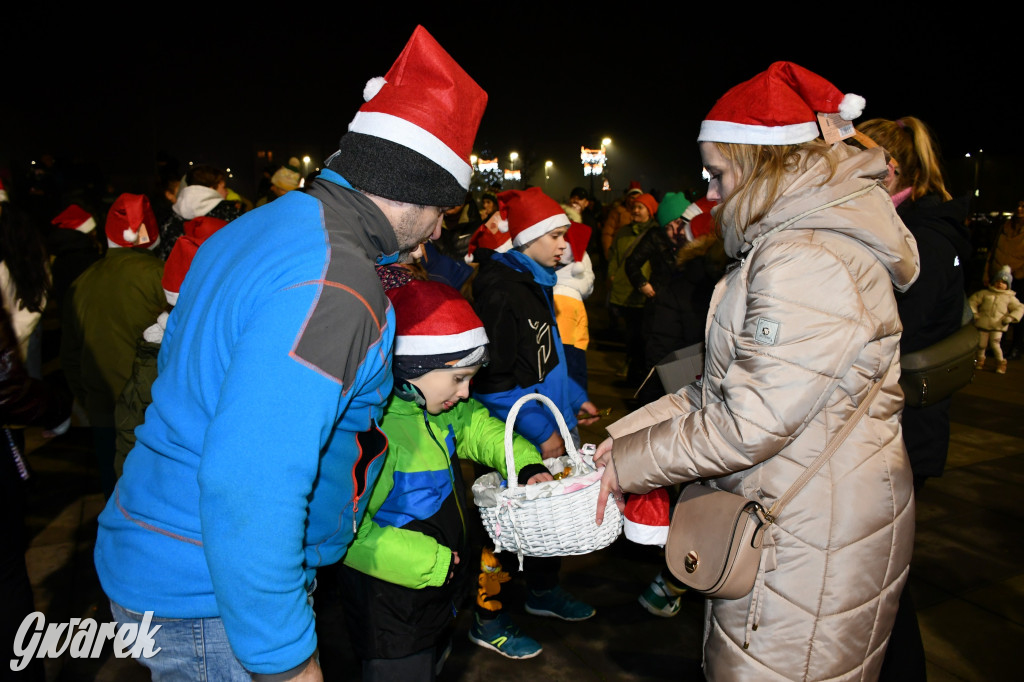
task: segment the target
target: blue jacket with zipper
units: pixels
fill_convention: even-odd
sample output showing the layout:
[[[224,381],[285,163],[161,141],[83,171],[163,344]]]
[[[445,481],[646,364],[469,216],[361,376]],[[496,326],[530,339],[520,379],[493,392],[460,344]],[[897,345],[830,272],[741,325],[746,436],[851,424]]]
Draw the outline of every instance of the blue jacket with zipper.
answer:
[[[318,567],[340,561],[352,540],[384,458],[387,442],[377,425],[392,386],[391,361],[395,317],[374,269],[375,263],[394,262],[399,248],[392,227],[378,208],[333,171],[327,170],[304,191],[294,191],[231,222],[203,244],[193,261],[167,324],[148,410],[113,496],[100,516],[94,562],[105,593],[124,608],[170,618],[222,617],[234,655],[254,674],[288,671],[310,657],[316,646],[314,614],[306,596]]]
[[[476,575],[480,564],[479,547],[471,546],[471,527],[480,524],[475,507],[467,504],[459,456],[506,474],[504,443],[505,424],[491,415],[485,406],[472,398],[434,416],[412,402],[394,395],[388,404],[381,426],[389,440],[389,451],[356,538],[346,556],[341,574],[345,612],[355,649],[362,659],[404,657],[433,645],[454,616],[457,604],[471,593],[467,580]],[[525,439],[517,435],[513,439],[514,474],[530,464],[542,466],[539,452]],[[452,553],[458,552],[461,563],[453,564]]]

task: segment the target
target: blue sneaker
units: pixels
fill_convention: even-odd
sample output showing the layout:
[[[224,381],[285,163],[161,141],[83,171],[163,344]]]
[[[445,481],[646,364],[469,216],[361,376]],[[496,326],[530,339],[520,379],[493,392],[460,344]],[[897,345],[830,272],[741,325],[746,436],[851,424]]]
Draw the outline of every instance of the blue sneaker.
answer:
[[[529,613],[535,615],[553,617],[568,621],[580,621],[588,619],[595,615],[595,609],[589,605],[576,599],[559,586],[550,590],[539,592],[529,590],[524,609]]]
[[[533,639],[523,634],[513,622],[507,613],[503,612],[495,618],[483,621],[474,613],[474,622],[468,634],[469,639],[480,646],[494,651],[510,659],[527,659],[537,656],[542,650],[541,645]]]

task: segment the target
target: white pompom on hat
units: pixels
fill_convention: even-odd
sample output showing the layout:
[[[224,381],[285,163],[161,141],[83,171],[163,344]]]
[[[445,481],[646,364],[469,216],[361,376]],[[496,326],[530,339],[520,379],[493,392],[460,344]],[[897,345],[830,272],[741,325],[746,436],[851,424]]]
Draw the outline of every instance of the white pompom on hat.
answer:
[[[765,71],[730,89],[715,104],[701,125],[698,141],[749,144],[776,145],[796,144],[812,140],[820,136],[816,113],[837,114],[849,122],[862,115],[865,104],[864,98],[858,95],[844,94],[831,83],[820,76],[792,62],[779,61],[774,63]]]
[[[665,488],[657,488],[645,494],[633,494],[628,497],[624,514],[624,533],[628,539],[639,544],[664,546],[667,540],[670,521],[669,512],[669,497]]]
[[[555,229],[570,225],[570,221],[557,201],[549,197],[538,187],[532,187],[525,190],[507,190],[498,195],[499,205],[505,205],[501,212],[507,218],[507,228],[512,238],[512,247],[519,247],[532,241]]]

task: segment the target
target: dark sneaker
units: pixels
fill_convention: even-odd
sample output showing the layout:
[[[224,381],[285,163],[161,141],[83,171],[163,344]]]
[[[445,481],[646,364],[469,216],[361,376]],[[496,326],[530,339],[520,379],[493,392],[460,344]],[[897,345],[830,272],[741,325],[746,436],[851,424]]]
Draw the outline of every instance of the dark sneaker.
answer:
[[[533,639],[523,634],[513,622],[507,613],[502,612],[497,618],[489,620],[481,620],[478,615],[474,614],[474,622],[468,634],[469,639],[480,646],[494,651],[510,659],[525,659],[537,656],[542,650],[541,645]]]
[[[595,615],[595,609],[589,605],[574,598],[558,585],[550,590],[539,592],[529,591],[524,608],[529,614],[553,617],[568,621],[579,621],[588,619]]]
[[[651,614],[661,617],[673,617],[680,611],[681,595],[677,594],[666,585],[660,573],[642,593],[637,600]]]

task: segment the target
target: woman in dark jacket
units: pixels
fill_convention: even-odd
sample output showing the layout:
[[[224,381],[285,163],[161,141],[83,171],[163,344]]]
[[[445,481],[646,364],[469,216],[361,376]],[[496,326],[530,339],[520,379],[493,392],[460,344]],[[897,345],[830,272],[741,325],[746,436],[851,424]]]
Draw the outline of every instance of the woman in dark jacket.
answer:
[[[913,116],[894,120],[872,119],[858,126],[858,130],[891,154],[890,169],[886,184],[901,219],[916,239],[920,258],[920,276],[907,291],[897,295],[897,305],[903,328],[900,347],[902,355],[922,349],[954,333],[961,327],[965,299],[964,266],[971,256],[971,247],[965,224],[967,209],[966,197],[954,201],[944,185],[937,150],[924,123]],[[942,475],[948,451],[950,430],[949,411],[951,398],[923,407],[904,406],[902,432],[914,478],[915,493],[919,492],[927,478]],[[923,646],[910,589],[904,587],[881,673],[881,680],[924,680],[926,671]]]
[[[3,490],[0,496],[4,512],[0,548],[0,591],[5,600],[0,636],[7,642],[13,642],[24,618],[35,610],[32,590],[25,562],[25,552],[28,542],[24,521],[27,492],[26,487],[30,472],[23,453],[23,442],[19,430],[7,428],[11,425],[34,426],[53,429],[70,419],[71,395],[46,382],[29,376],[24,364],[18,339],[6,308],[0,305],[0,424],[2,431],[0,447],[7,453],[0,457]],[[28,273],[32,265],[28,263],[15,264],[19,254],[0,253],[0,259],[10,260],[10,272],[19,285],[19,293],[27,302],[33,298],[26,283],[45,282],[48,278],[41,260],[34,261],[35,273]],[[13,216],[8,202],[0,200],[0,244],[10,244],[5,237],[11,232]],[[34,659],[22,673],[26,679],[44,680],[44,671],[40,659]]]
[[[917,240],[921,266],[919,278],[906,292],[896,297],[903,329],[900,347],[902,355],[913,352],[937,342],[958,330],[961,326],[965,300],[964,263],[969,262],[971,247],[965,224],[967,209],[966,197],[954,200],[945,188],[936,150],[928,130],[923,122],[911,116],[895,120],[871,119],[857,128],[891,154],[893,160],[887,186],[901,219]],[[906,407],[903,412],[903,434],[915,479],[915,489],[919,490],[927,478],[942,476],[949,444],[949,399],[921,408]]]

